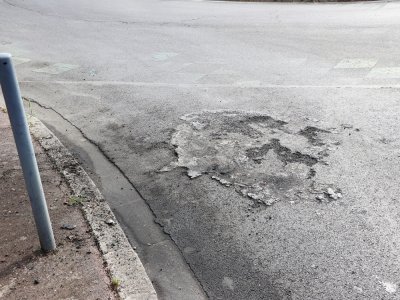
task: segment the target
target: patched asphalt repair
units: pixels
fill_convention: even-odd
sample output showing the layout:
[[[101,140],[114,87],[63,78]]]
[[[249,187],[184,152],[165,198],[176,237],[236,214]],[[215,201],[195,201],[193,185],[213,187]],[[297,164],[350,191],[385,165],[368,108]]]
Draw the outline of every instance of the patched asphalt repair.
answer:
[[[325,129],[309,126],[298,128],[282,120],[277,120],[265,114],[223,110],[224,111],[204,111],[199,113],[189,114],[180,118],[185,122],[178,126],[172,137],[171,141],[178,159],[158,171],[167,172],[177,167],[186,169],[188,176],[192,179],[205,175],[218,182],[225,187],[232,188],[241,195],[253,201],[253,205],[271,205],[278,201],[288,201],[300,199],[309,200],[330,200],[339,198],[333,193],[339,193],[341,199],[340,187],[334,187],[330,182],[319,182],[315,180],[316,171],[314,166],[318,164],[329,169],[328,163],[324,159],[341,144],[337,128]]]

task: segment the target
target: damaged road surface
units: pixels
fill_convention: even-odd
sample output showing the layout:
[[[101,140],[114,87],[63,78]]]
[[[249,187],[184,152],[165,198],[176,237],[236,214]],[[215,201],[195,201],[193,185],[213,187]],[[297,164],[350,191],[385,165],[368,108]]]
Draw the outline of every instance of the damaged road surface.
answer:
[[[203,175],[207,175],[224,186],[231,187],[240,194],[253,200],[255,205],[270,205],[281,200],[294,200],[315,198],[310,189],[316,194],[316,186],[323,186],[315,181],[316,170],[315,164],[324,165],[324,158],[341,142],[328,139],[335,137],[329,131],[309,126],[305,128],[293,128],[286,121],[276,120],[267,115],[258,114],[235,111],[227,111],[213,112],[209,111],[204,113],[190,114],[182,117],[185,123],[178,126],[172,138],[171,142],[179,159],[159,171],[168,171],[177,167],[185,168],[189,177],[193,179]],[[325,193],[321,189],[320,194]]]
[[[83,132],[134,185],[151,209],[156,222],[177,247],[207,297],[211,299],[396,299],[398,291],[398,246],[400,242],[398,187],[394,179],[398,173],[399,139],[393,138],[400,129],[397,120],[400,109],[388,109],[399,92],[390,90],[359,90],[356,96],[351,89],[332,90],[327,98],[323,89],[297,89],[303,100],[293,104],[288,112],[287,105],[275,106],[278,90],[254,90],[253,106],[257,112],[239,109],[248,105],[247,95],[235,99],[237,109],[221,110],[218,104],[204,100],[204,106],[215,106],[214,110],[193,109],[184,106],[187,94],[180,95],[157,111],[158,92],[145,88],[139,92],[157,100],[150,104],[137,99],[111,105],[105,100],[100,104],[103,112],[100,122],[83,116],[96,114],[90,102],[72,112],[61,106],[59,110],[72,124],[80,124]],[[173,299],[158,279],[167,276],[176,290],[185,290],[185,285],[169,276],[165,268],[153,268],[150,274],[161,299]],[[126,197],[117,200],[128,204],[114,206],[116,215],[126,215],[121,220],[127,227],[136,224],[129,206],[133,199]],[[151,252],[154,247],[163,247],[164,242],[138,245],[145,266],[155,258]],[[23,89],[48,107],[54,99],[39,98],[33,84],[26,84]],[[108,99],[113,97],[113,91],[103,87],[96,89]],[[56,101],[62,103],[68,96],[61,92]],[[98,186],[115,185],[110,178]],[[165,89],[166,94],[178,94],[175,89]],[[46,89],[60,91],[56,86],[47,84]],[[229,91],[218,91],[228,100]],[[127,95],[132,88],[119,88]],[[133,228],[128,228],[131,235],[139,234]],[[45,119],[49,112],[40,110]],[[144,110],[136,114],[137,107]],[[271,111],[262,107],[275,107]],[[367,98],[369,102],[358,105]],[[115,119],[117,112],[122,117]],[[372,100],[379,99],[379,105]]]
[[[375,141],[371,129],[364,124],[363,128],[336,120],[326,122],[316,118],[280,117],[266,113],[236,110],[205,110],[180,116],[175,128],[159,136],[153,142],[136,139],[136,149],[145,160],[148,170],[142,179],[139,188],[157,215],[157,220],[175,241],[211,299],[365,299],[367,294],[369,299],[392,299],[397,283],[398,265],[394,260],[398,254],[396,244],[398,234],[380,225],[386,220],[394,220],[398,214],[399,202],[378,192],[382,183],[380,174],[393,163],[396,153],[382,151],[383,142]],[[383,282],[396,286],[388,292]],[[368,178],[379,178],[374,183]],[[142,150],[145,143],[148,150]],[[377,174],[370,173],[373,168]]]
[[[319,120],[290,121],[265,114],[242,111],[222,110],[197,112],[182,116],[180,123],[171,134],[169,149],[176,155],[172,161],[149,175],[154,185],[146,195],[153,198],[151,205],[157,213],[158,220],[176,241],[211,299],[366,299],[381,299],[396,299],[398,263],[391,265],[397,254],[395,241],[385,250],[381,239],[397,240],[388,236],[379,225],[383,221],[380,216],[386,208],[376,206],[376,200],[393,208],[400,208],[397,200],[371,198],[364,191],[377,188],[358,181],[367,174],[359,173],[359,165],[379,160],[376,153],[365,150],[365,156],[353,153],[345,160],[346,152],[369,139],[358,127],[339,123],[334,126],[321,125]],[[384,219],[396,216],[398,211],[386,212]],[[368,262],[362,262],[365,255],[375,257]],[[352,178],[359,178],[355,186]]]
[[[400,118],[400,59],[397,51],[400,40],[400,3],[396,1],[313,4],[229,1],[97,0],[95,5],[83,0],[55,1],[25,0],[0,0],[0,52],[12,52],[27,111],[39,118],[76,154],[107,200],[144,265],[160,299],[287,300],[400,300]]]

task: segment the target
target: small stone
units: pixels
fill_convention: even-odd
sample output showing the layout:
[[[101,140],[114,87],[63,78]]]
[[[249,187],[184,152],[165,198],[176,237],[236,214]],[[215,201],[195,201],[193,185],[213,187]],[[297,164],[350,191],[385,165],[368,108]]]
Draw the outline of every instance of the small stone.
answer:
[[[247,196],[255,200],[259,200],[263,198],[262,195],[257,194],[253,193],[247,193]]]
[[[386,291],[387,292],[391,294],[396,293],[397,289],[398,289],[398,285],[396,283],[386,282],[381,281],[380,283],[383,285]]]
[[[338,198],[342,198],[342,194],[340,193],[338,193],[336,194]]]
[[[192,122],[192,124],[193,128],[197,130],[201,130],[207,126],[207,124],[204,124],[197,121],[196,121]]]
[[[274,204],[274,203],[278,201],[276,198],[269,198],[271,199],[263,200],[263,203],[268,206],[270,206]]]
[[[107,219],[105,222],[106,224],[112,226],[116,224],[116,223],[113,219],[109,218],[111,219]]]
[[[70,230],[72,230],[76,228],[76,225],[70,224],[62,224],[61,229]]]
[[[324,196],[322,195],[318,195],[317,194],[316,199],[322,201],[324,198]]]
[[[256,157],[252,159],[254,160],[253,161],[259,164],[260,164],[263,159],[263,157]]]
[[[330,196],[335,194],[334,190],[332,188],[328,188],[327,190],[327,194],[330,195]]]
[[[202,175],[202,173],[198,171],[193,170],[189,170],[187,173],[188,176],[192,179],[193,179]]]
[[[220,179],[220,181],[219,179],[220,183],[226,186],[230,186],[230,182],[224,179]]]
[[[167,172],[171,171],[174,167],[170,165],[166,166],[165,166],[156,172],[160,173]]]

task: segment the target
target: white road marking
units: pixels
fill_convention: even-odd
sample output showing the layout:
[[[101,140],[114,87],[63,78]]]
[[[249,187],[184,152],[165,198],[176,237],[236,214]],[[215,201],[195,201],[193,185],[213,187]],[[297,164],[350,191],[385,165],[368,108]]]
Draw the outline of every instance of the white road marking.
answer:
[[[367,77],[372,78],[382,78],[386,79],[393,78],[400,78],[400,67],[385,67],[383,68],[375,68],[371,70],[367,76]]]
[[[174,57],[178,55],[178,53],[172,52],[157,52],[152,55],[152,58],[157,61],[164,61]]]
[[[61,63],[57,63],[55,64],[38,69],[32,70],[34,72],[40,73],[44,73],[54,75],[60,74],[77,68],[80,66],[76,65],[68,64]]]
[[[346,69],[355,68],[353,69],[362,68],[372,68],[376,65],[377,61],[378,60],[370,59],[355,58],[351,59],[344,59],[337,64],[334,68],[337,69]]]

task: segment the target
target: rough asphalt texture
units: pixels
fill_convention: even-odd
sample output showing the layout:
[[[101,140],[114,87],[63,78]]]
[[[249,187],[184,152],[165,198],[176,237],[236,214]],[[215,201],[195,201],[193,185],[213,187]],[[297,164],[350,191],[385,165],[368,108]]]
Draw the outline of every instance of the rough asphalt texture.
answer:
[[[40,118],[52,125],[54,110],[84,133],[134,185],[150,206],[158,222],[177,246],[203,289],[211,299],[399,299],[399,178],[399,115],[400,61],[397,48],[400,41],[400,4],[396,2],[377,2],[323,5],[192,1],[97,1],[95,7],[88,1],[29,1],[7,0],[0,3],[0,50],[13,52],[20,63],[17,67],[23,95],[39,103],[29,105]],[[173,299],[161,276],[154,282],[162,298]],[[86,141],[69,138],[70,146],[75,149],[84,149]],[[141,248],[142,259],[151,266],[150,246]],[[53,123],[67,141],[70,134],[61,123]],[[89,167],[97,164],[89,154],[82,156]],[[125,217],[127,228],[135,221]],[[124,213],[122,205],[114,210]]]

